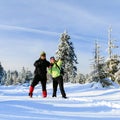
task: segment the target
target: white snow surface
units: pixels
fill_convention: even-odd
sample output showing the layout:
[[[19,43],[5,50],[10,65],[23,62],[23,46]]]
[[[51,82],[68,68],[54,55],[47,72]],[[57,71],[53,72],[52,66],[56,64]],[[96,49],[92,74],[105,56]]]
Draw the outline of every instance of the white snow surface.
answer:
[[[107,89],[99,88],[100,89],[91,88],[91,84],[83,84],[85,85],[67,83],[65,86],[66,93],[69,98],[67,99],[62,98],[59,89],[58,92],[57,98],[52,98],[52,84],[48,84],[47,87],[48,93],[48,97],[46,98],[42,98],[41,95],[41,87],[40,85],[36,86],[33,98],[29,98],[28,95],[29,87],[23,86],[0,86],[0,120],[120,120],[120,88],[105,88]]]

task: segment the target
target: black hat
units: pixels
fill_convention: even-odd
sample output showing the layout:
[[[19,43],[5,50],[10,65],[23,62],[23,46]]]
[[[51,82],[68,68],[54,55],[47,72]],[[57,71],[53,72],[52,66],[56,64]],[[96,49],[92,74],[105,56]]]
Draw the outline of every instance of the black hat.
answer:
[[[51,57],[49,58],[51,59],[55,59],[55,57],[53,56]]]

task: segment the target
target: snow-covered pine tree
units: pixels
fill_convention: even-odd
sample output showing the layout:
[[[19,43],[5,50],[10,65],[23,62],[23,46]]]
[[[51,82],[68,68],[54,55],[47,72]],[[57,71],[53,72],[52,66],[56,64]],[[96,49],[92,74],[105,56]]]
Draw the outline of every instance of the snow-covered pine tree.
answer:
[[[3,85],[5,84],[5,77],[6,73],[4,69],[1,64],[1,61],[0,64],[0,84]]]
[[[112,79],[110,80],[117,81],[115,82],[119,83],[118,78],[116,75],[118,74],[116,74],[120,69],[119,67],[120,63],[120,58],[119,60],[120,57],[119,56],[114,54],[113,51],[115,49],[119,47],[115,45],[114,46],[114,41],[116,40],[112,39],[111,31],[112,33],[112,29],[111,25],[108,31],[108,56],[109,56],[106,61],[106,72],[108,73],[108,77]]]
[[[80,73],[78,73],[76,77],[74,82],[76,83],[85,84],[86,80],[86,76]]]
[[[25,83],[26,79],[26,71],[24,67],[23,67],[21,71],[20,77],[20,81],[22,84]]]
[[[11,73],[14,86],[15,85],[19,84],[18,81],[18,71],[16,70],[12,72]]]
[[[5,85],[8,85],[6,86],[11,85],[13,84],[13,79],[12,78],[11,71],[9,69],[6,74],[7,75]]]
[[[57,59],[61,59],[63,62],[63,66],[62,66],[64,70],[64,75],[63,77],[65,82],[74,82],[74,79],[77,73],[77,67],[75,66],[77,63],[77,59],[74,49],[73,44],[70,40],[70,36],[68,35],[66,31],[61,35],[60,41],[60,45],[59,43],[58,49],[56,53],[56,57]]]
[[[97,42],[95,42],[95,46],[94,57],[93,67],[93,71],[92,71],[90,76],[92,77],[89,78],[89,82],[94,82],[98,84],[98,83],[103,87],[109,86],[112,85],[112,81],[108,79],[107,78],[107,74],[106,74],[104,66],[105,66],[104,59],[104,57],[101,57],[100,54],[100,49],[99,51],[100,47]]]
[[[25,83],[31,84],[29,83],[32,81],[33,77],[33,73],[29,70],[27,70],[26,73],[25,79]]]

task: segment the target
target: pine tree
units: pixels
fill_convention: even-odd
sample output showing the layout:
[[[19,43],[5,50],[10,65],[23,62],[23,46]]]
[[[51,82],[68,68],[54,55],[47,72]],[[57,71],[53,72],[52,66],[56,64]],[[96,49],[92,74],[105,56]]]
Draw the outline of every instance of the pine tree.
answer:
[[[120,58],[119,60],[120,57],[119,56],[114,54],[113,51],[115,49],[119,47],[115,45],[114,46],[114,41],[116,40],[112,39],[111,31],[112,33],[112,29],[111,25],[108,31],[108,56],[109,56],[106,62],[106,72],[108,73],[108,77],[112,79],[111,80],[115,81],[119,83],[118,80],[117,78],[116,80],[117,76],[115,75],[120,69],[119,67],[120,63]]]
[[[24,67],[23,67],[21,71],[20,78],[20,80],[22,84],[25,83],[26,79],[26,71]]]
[[[11,71],[9,69],[7,73],[6,72],[7,75],[5,85],[8,85],[6,86],[11,85],[13,84],[12,74],[11,76]]]
[[[26,73],[25,79],[25,83],[30,83],[32,81],[33,77],[33,75],[31,71],[27,70]]]
[[[80,73],[78,74],[77,75],[74,82],[76,83],[85,84],[86,80],[86,79],[85,75],[84,75]]]
[[[14,85],[20,84],[18,82],[18,71],[16,70],[11,73],[13,82]]]
[[[75,66],[77,63],[77,58],[75,54],[73,44],[70,40],[70,36],[68,35],[66,31],[61,35],[60,41],[60,45],[59,43],[58,49],[56,53],[56,55],[57,59],[61,59],[63,62],[63,66],[62,66],[64,70],[65,74],[64,73],[64,77],[63,77],[65,82],[73,82],[75,77],[77,73],[76,74],[77,70],[77,67]]]
[[[90,76],[91,76],[89,79],[90,83],[91,82],[99,83],[100,85],[100,86],[104,87],[112,85],[112,81],[108,79],[107,78],[107,74],[106,74],[104,66],[105,66],[104,58],[100,56],[100,49],[99,51],[100,47],[97,42],[95,42],[95,46],[94,57],[93,70]]]
[[[5,78],[6,72],[5,72],[3,67],[2,66],[0,61],[0,84],[3,85],[5,84]]]
[[[95,47],[94,56],[93,69],[92,75],[93,73],[92,78],[93,76],[95,81],[95,78],[97,83],[100,79],[101,79],[105,77],[104,74],[103,65],[104,67],[104,58],[100,56],[100,47],[97,42],[95,42]]]

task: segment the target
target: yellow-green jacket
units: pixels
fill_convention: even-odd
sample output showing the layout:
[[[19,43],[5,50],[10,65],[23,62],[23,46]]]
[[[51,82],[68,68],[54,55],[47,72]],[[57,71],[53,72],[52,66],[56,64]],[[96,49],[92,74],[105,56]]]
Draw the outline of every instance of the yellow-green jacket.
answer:
[[[53,66],[51,68],[48,68],[48,73],[51,74],[53,78],[59,77],[60,76],[60,69],[59,68],[61,68],[61,65],[62,65],[62,61],[60,60],[59,61],[53,64]],[[60,67],[58,68],[58,66]],[[59,65],[57,66],[57,65]],[[56,64],[57,64],[57,65]]]

